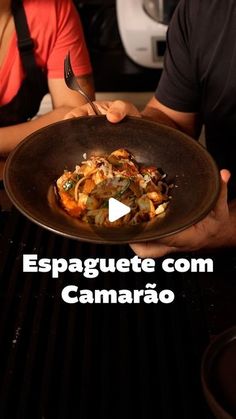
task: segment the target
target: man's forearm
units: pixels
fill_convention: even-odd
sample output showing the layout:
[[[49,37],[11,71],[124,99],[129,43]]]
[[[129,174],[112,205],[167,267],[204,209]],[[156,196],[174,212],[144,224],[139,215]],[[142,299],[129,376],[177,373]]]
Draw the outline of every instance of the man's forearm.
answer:
[[[9,152],[13,150],[16,145],[21,142],[24,138],[32,133],[37,130],[52,123],[62,120],[65,115],[73,108],[64,106],[56,109],[52,111],[33,120],[28,121],[24,123],[19,124],[12,126],[0,128],[0,156],[8,156]]]
[[[222,206],[220,209],[218,207],[218,216],[216,224],[217,228],[216,232],[209,229],[210,235],[209,233],[208,241],[204,247],[203,245],[203,249],[210,249],[229,248],[236,247],[236,199],[230,202],[226,210],[227,203],[224,209]],[[217,213],[213,209],[213,217]],[[224,213],[224,218],[223,216],[221,220],[221,212]]]
[[[167,125],[176,129],[180,129],[177,123],[174,121],[163,112],[156,108],[147,105],[143,110],[141,113],[142,116],[147,119],[151,120]]]
[[[197,139],[200,135],[202,124],[200,116],[198,113],[179,112],[164,105],[160,102],[154,97],[149,101],[149,102],[141,113],[143,117],[152,120],[179,130],[184,132],[192,137]]]

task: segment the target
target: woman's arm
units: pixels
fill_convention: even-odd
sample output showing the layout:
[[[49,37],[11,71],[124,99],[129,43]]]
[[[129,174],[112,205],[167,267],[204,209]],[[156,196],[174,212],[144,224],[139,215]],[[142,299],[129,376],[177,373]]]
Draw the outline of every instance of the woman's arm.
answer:
[[[75,107],[83,105],[85,101],[84,97],[77,92],[70,90],[66,85],[63,79],[49,79],[48,83],[53,105],[53,110],[41,116],[27,122],[7,127],[0,128],[0,156],[7,156],[11,150],[27,136],[37,130],[45,126],[63,119],[66,114]],[[81,86],[90,97],[94,100],[94,91],[92,75],[88,75],[77,78]]]

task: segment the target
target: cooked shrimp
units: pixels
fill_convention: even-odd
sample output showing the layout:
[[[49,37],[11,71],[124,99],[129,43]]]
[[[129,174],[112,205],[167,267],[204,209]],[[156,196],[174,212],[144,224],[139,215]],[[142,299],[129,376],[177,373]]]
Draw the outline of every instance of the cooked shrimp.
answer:
[[[133,155],[125,149],[121,148],[111,153],[109,156],[92,156],[87,160],[82,162],[76,166],[74,172],[70,171],[66,171],[57,180],[56,184],[57,188],[56,192],[62,206],[68,214],[85,222],[107,227],[112,226],[117,228],[125,224],[135,224],[149,221],[155,217],[162,216],[165,212],[170,199],[169,192],[171,187],[164,179],[165,176],[161,174],[157,168],[153,166],[140,166],[135,160]],[[114,222],[109,221],[108,213],[109,199],[112,197],[130,207],[130,211],[126,216],[122,217]]]

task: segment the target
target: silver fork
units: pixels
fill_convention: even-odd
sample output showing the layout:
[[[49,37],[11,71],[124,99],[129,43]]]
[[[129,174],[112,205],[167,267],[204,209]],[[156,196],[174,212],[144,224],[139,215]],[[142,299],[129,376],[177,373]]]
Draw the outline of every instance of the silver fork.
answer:
[[[66,57],[65,56],[64,65],[64,77],[66,85],[71,89],[76,91],[78,92],[85,97],[88,103],[89,103],[93,110],[96,115],[100,115],[101,114],[97,107],[96,106],[92,101],[88,95],[82,90],[75,75],[74,74],[71,64],[70,57],[70,53],[69,51]]]

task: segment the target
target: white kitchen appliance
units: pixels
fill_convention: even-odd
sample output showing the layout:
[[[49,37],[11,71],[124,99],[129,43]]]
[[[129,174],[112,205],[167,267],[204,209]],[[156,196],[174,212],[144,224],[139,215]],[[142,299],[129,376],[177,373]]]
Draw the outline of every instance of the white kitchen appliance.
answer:
[[[126,54],[136,63],[142,66],[150,68],[163,68],[163,60],[166,44],[166,33],[168,26],[155,20],[145,8],[143,0],[116,0],[116,5],[118,25],[120,35]]]

